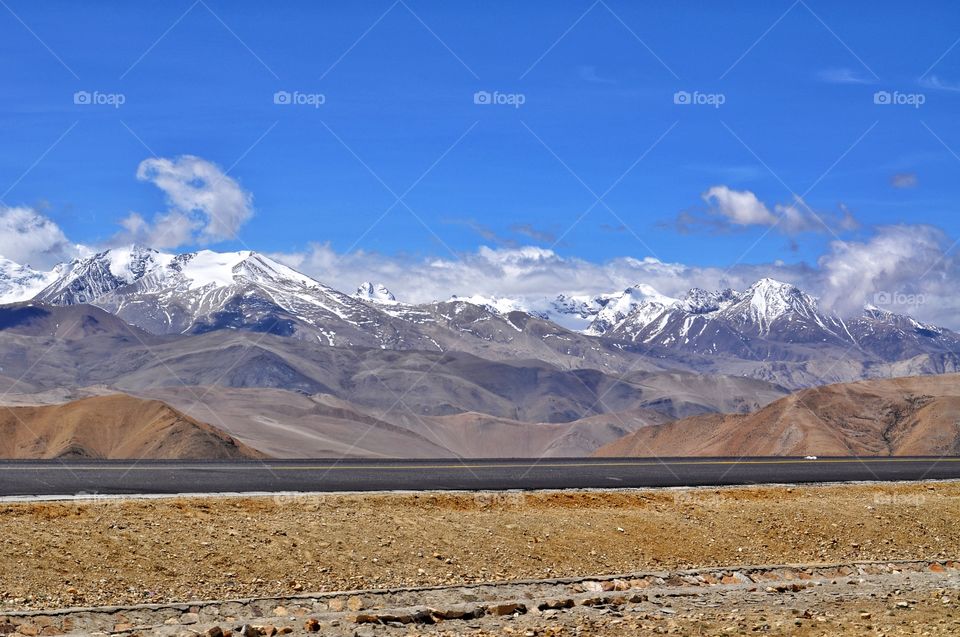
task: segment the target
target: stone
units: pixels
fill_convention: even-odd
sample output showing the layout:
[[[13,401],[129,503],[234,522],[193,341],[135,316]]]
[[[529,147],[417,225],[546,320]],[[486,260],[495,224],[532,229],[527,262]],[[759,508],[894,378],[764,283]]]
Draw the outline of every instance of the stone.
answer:
[[[497,604],[488,607],[487,611],[490,615],[497,616],[503,616],[517,614],[523,614],[527,612],[527,608],[524,604],[516,602],[512,602],[510,603]]]
[[[320,624],[318,620],[314,618],[310,618],[305,621],[304,625],[304,629],[308,632],[319,632],[320,628]]]
[[[179,619],[179,623],[183,625],[190,625],[195,624],[199,622],[199,613],[189,612],[183,614]]]
[[[355,596],[348,599],[347,604],[348,609],[355,612],[361,610],[366,606],[365,602],[362,597]]]
[[[224,637],[224,632],[219,626],[215,626],[210,628],[204,633],[205,637]]]

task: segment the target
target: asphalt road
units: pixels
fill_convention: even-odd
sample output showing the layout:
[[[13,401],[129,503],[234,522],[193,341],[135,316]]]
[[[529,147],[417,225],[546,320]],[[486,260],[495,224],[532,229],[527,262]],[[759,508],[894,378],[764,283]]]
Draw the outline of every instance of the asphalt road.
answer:
[[[882,458],[822,458],[815,460],[779,457],[775,458],[673,458],[661,459],[633,458],[513,460],[317,460],[256,462],[84,461],[0,461],[0,496],[26,495],[222,493],[249,492],[310,492],[455,489],[532,489],[689,486],[850,481],[885,481],[960,478],[960,458],[910,457]]]

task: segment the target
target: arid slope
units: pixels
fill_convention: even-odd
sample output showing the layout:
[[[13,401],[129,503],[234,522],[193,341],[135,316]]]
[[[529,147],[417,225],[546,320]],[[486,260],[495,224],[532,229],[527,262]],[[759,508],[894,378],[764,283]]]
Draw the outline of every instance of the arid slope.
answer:
[[[704,456],[821,455],[957,455],[960,451],[960,374],[875,380],[825,386],[801,391],[776,401],[750,415],[720,414],[696,416],[638,430],[597,450],[597,456]]]
[[[259,452],[237,441],[222,431],[187,416],[160,401],[144,400],[120,394],[83,399],[59,405],[12,407],[0,408],[0,458],[11,459],[89,458],[106,459],[236,459],[263,457]]]

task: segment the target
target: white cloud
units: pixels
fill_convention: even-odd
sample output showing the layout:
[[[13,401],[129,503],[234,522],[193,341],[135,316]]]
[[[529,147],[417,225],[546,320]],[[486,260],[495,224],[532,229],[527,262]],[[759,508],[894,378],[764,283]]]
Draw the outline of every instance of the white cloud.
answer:
[[[791,235],[809,232],[830,232],[834,234],[858,228],[859,224],[847,208],[841,204],[839,212],[820,212],[813,210],[800,196],[795,196],[792,202],[774,204],[772,210],[750,190],[737,191],[725,185],[715,185],[700,196],[710,207],[705,215],[692,212],[682,212],[675,221],[676,230],[685,233],[700,230],[705,230],[720,234],[754,226],[776,228],[778,232]]]
[[[682,295],[691,287],[744,287],[763,276],[776,276],[796,281],[805,268],[794,266],[740,266],[729,271],[722,268],[699,268],[676,263],[666,263],[653,258],[620,257],[601,263],[561,255],[541,247],[497,248],[481,246],[477,251],[463,254],[456,258],[417,258],[402,256],[395,257],[362,251],[340,255],[328,244],[313,244],[303,253],[270,255],[338,289],[352,292],[362,280],[384,283],[402,301],[416,303],[461,296],[552,298],[560,294],[577,294],[592,295],[623,289],[639,282],[647,283],[667,295]]]
[[[83,246],[71,243],[62,230],[55,222],[28,207],[8,207],[0,206],[0,255],[17,263],[43,269],[49,268],[60,262],[69,260],[87,252]]]
[[[920,85],[926,88],[949,91],[952,92],[960,92],[960,82],[948,80],[946,80],[935,75],[930,75],[921,78]]]
[[[916,174],[917,173],[908,172],[894,174],[890,180],[892,187],[900,189],[908,189],[916,187],[918,184],[918,178]]]
[[[897,225],[880,227],[872,237],[862,242],[833,242],[829,252],[820,258],[821,281],[820,285],[825,303],[843,312],[854,311],[865,303],[872,303],[877,294],[914,300],[913,307],[886,307],[893,311],[911,314],[926,320],[959,328],[957,321],[958,304],[956,291],[960,278],[960,268],[956,258],[949,254],[951,243],[948,236],[940,229],[924,225]]]
[[[115,242],[137,242],[157,248],[174,248],[187,244],[208,244],[235,238],[240,228],[253,214],[252,195],[243,189],[236,180],[226,175],[217,165],[195,156],[185,155],[174,159],[158,158],[144,160],[137,168],[137,179],[155,184],[166,194],[169,209],[156,215],[149,221],[138,213],[132,213],[120,222],[125,229],[115,238]]]
[[[401,301],[415,303],[446,299],[453,295],[520,298],[538,300],[564,294],[594,295],[623,289],[642,282],[669,296],[683,296],[691,287],[743,289],[764,276],[792,283],[820,298],[823,306],[846,315],[859,313],[865,304],[873,303],[878,294],[921,301],[910,306],[889,306],[885,309],[912,315],[918,319],[953,328],[960,328],[960,302],[954,292],[960,283],[960,262],[945,254],[950,246],[949,238],[939,229],[921,225],[880,226],[865,241],[833,241],[815,265],[783,263],[741,264],[729,268],[692,266],[649,258],[618,257],[601,263],[561,255],[540,247],[500,248],[483,247],[455,258],[420,258],[363,252],[339,254],[328,244],[313,244],[303,253],[270,255],[340,290],[352,293],[361,281],[383,282]]]
[[[777,223],[777,219],[752,191],[736,191],[724,185],[710,187],[702,196],[703,200],[714,206],[715,211],[736,225],[746,226],[751,225],[764,225],[769,226]]]
[[[876,83],[877,79],[857,72],[848,68],[835,68],[823,70],[816,75],[821,81],[834,84],[856,84],[863,85]]]

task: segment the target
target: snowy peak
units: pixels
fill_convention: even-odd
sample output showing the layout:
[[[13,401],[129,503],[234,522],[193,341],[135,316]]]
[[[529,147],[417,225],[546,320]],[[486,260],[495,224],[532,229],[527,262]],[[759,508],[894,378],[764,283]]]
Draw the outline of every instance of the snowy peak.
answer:
[[[42,289],[48,285],[63,271],[59,268],[47,273],[37,271],[28,266],[18,264],[0,256],[0,304],[13,303],[31,299]]]
[[[123,286],[130,284],[150,274],[159,272],[172,261],[173,256],[161,253],[151,249],[134,245],[127,248],[107,250],[88,257],[77,259],[63,266],[62,275],[38,293],[37,300],[56,305],[71,305],[81,303],[89,303],[103,295]]]
[[[381,283],[363,282],[357,289],[353,297],[366,301],[384,304],[394,304],[398,302],[395,297],[386,286]]]
[[[676,306],[680,309],[691,314],[708,314],[723,309],[740,298],[738,294],[730,289],[717,292],[712,292],[699,288],[692,288]]]
[[[763,330],[768,330],[773,322],[786,315],[793,314],[805,319],[810,319],[822,323],[826,322],[819,310],[817,300],[793,285],[764,277],[755,283],[743,293],[731,309],[731,313],[743,320],[755,323]]]
[[[662,312],[669,306],[677,302],[676,299],[663,295],[647,284],[637,284],[626,289],[622,293],[597,297],[594,301],[599,308],[595,313],[595,317],[585,333],[599,336],[614,328],[629,317],[645,324]]]

